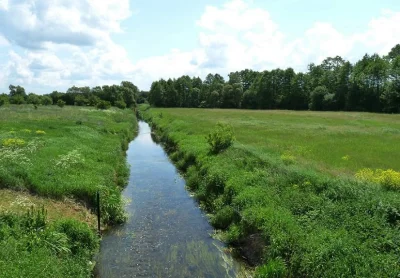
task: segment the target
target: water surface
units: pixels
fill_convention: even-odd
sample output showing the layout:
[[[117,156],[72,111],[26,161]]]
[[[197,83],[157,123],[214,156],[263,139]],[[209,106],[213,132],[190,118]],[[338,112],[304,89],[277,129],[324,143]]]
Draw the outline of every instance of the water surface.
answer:
[[[130,144],[127,154],[127,158],[130,165],[130,177],[129,184],[123,193],[124,197],[130,201],[125,208],[129,215],[128,221],[124,225],[114,229],[103,236],[100,253],[97,260],[96,277],[226,277],[235,277],[240,265],[234,261],[230,255],[224,252],[224,245],[210,236],[213,230],[195,200],[191,198],[185,188],[185,182],[160,145],[156,144],[151,137],[149,124],[139,121],[139,135]]]

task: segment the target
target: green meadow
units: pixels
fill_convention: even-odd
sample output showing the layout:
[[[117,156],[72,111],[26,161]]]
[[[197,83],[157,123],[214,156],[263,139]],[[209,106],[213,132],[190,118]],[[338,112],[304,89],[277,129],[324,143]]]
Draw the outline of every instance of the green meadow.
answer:
[[[36,109],[31,105],[9,105],[0,108],[0,194],[0,259],[1,277],[89,277],[93,266],[90,262],[98,247],[98,242],[93,219],[88,210],[95,212],[96,202],[96,191],[100,192],[102,220],[103,227],[123,222],[125,218],[123,203],[120,192],[127,182],[128,172],[125,156],[126,149],[136,130],[136,119],[132,110],[124,109],[97,110],[93,108],[66,106],[62,108],[55,106],[40,106]]]
[[[188,187],[193,191],[201,206],[210,214],[212,224],[223,231],[221,236],[256,268],[256,277],[397,277],[400,273],[400,143],[400,116],[367,113],[339,112],[260,111],[205,109],[182,109],[152,108],[142,105],[141,116],[151,123],[157,136],[165,145],[176,165],[185,173]],[[219,153],[211,153],[206,137],[215,130],[217,121],[230,126],[235,136],[233,145]]]

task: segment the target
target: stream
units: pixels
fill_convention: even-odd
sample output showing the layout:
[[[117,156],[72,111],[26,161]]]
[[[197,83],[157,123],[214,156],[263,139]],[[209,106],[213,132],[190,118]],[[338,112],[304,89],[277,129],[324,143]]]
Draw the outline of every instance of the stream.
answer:
[[[189,194],[185,187],[185,182],[161,146],[153,141],[149,125],[141,120],[139,124],[139,134],[130,144],[127,153],[127,159],[130,166],[130,176],[129,183],[122,195],[128,200],[126,207],[128,219],[125,224],[114,228],[103,235],[100,252],[97,258],[95,273],[96,277],[213,277],[236,277],[240,270],[240,263],[234,260],[230,254],[224,251],[226,246],[218,240],[212,238],[213,230],[197,203]]]

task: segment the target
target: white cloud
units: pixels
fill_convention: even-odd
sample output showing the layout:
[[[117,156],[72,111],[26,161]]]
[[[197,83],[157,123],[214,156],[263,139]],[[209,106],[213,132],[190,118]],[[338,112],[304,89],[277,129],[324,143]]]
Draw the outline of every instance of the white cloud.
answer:
[[[396,44],[400,43],[400,12],[396,12],[384,9],[380,17],[372,19],[369,23],[368,28],[365,32],[355,35],[356,40],[364,46],[368,52],[375,52],[381,54],[387,54]]]
[[[107,1],[89,0],[31,0],[27,1],[15,0],[0,0],[0,44],[6,44],[11,43],[11,50],[16,45],[22,47],[23,51],[10,50],[8,62],[2,66],[3,70],[1,82],[3,86],[11,82],[23,85],[38,85],[63,89],[74,84],[79,84],[92,86],[107,83],[111,80],[119,82],[133,71],[133,67],[124,48],[114,43],[111,38],[111,33],[122,32],[120,22],[130,16],[129,0],[111,0]]]
[[[5,1],[0,2],[0,31],[9,41],[26,48],[43,48],[46,42],[61,43],[76,45],[92,45],[108,36],[109,32],[117,32],[121,31],[120,22],[130,16],[129,7],[129,0],[109,1],[87,0],[83,1],[79,0],[32,0],[28,1],[14,0]]]
[[[0,33],[0,46],[8,46],[9,44],[9,43]]]
[[[383,11],[379,17],[372,19],[364,31],[354,34],[346,35],[338,30],[330,22],[316,22],[306,30],[295,38],[288,38],[280,29],[278,24],[273,21],[268,11],[255,7],[247,0],[232,0],[219,7],[207,6],[204,13],[196,23],[200,30],[198,37],[198,46],[190,51],[182,51],[174,49],[164,55],[142,58],[134,62],[129,60],[127,50],[122,46],[115,43],[111,38],[111,34],[123,31],[120,23],[132,14],[128,0],[111,0],[107,1],[93,0],[0,0],[0,45],[9,45],[12,50],[15,45],[22,47],[23,51],[11,50],[9,54],[9,61],[1,67],[5,69],[0,73],[0,87],[7,86],[10,82],[37,88],[43,87],[63,90],[72,85],[93,86],[107,84],[118,83],[122,80],[130,80],[143,89],[148,89],[152,81],[162,78],[177,77],[185,74],[203,77],[210,72],[219,73],[225,75],[232,71],[248,68],[259,70],[292,67],[296,70],[306,70],[307,63],[320,63],[325,57],[340,55],[354,62],[367,52],[372,53],[386,54],[395,44],[400,42],[400,12]]]

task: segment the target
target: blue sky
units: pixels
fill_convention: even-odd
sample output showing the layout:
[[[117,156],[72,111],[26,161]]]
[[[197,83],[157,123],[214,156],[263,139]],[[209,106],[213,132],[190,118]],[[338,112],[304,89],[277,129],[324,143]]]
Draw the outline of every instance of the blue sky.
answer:
[[[146,91],[155,79],[180,76],[184,74],[203,77],[210,72],[218,72],[225,75],[232,71],[248,68],[259,70],[292,67],[297,71],[304,71],[309,63],[319,63],[326,57],[339,55],[354,62],[367,52],[385,54],[396,44],[400,42],[400,1],[390,0],[371,1],[349,0],[326,1],[306,0],[198,0],[194,1],[174,0],[167,1],[145,0],[116,0],[112,1],[90,0],[0,0],[0,92],[7,92],[8,84],[23,85],[27,91],[42,94],[56,90],[63,91],[72,85],[89,86],[119,83],[123,80],[130,80]]]

